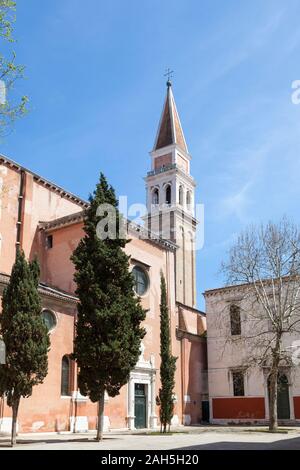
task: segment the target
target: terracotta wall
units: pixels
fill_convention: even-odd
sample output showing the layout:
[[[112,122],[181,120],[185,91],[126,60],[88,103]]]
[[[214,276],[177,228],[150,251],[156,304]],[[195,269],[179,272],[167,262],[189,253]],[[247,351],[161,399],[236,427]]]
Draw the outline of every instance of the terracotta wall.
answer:
[[[212,401],[212,415],[213,419],[265,419],[265,402],[263,397],[234,397],[230,398],[214,398]]]
[[[294,396],[294,409],[295,417],[296,419],[300,419],[300,396]]]
[[[154,168],[155,170],[159,169],[164,166],[166,166],[172,163],[172,155],[170,152],[169,154],[158,157],[155,158],[154,164]]]

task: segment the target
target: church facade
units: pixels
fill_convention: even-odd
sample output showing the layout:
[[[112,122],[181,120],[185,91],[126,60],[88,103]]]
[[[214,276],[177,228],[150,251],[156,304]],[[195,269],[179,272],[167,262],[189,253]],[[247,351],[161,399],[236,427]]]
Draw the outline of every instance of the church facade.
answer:
[[[148,311],[144,324],[147,333],[142,343],[139,361],[130,376],[129,382],[122,388],[119,396],[105,399],[105,430],[117,429],[156,428],[159,424],[159,411],[155,401],[160,385],[159,373],[160,361],[160,271],[164,273],[167,283],[170,317],[172,352],[177,358],[176,383],[174,392],[175,410],[173,423],[185,425],[200,423],[208,402],[206,343],[205,337],[206,325],[205,315],[196,309],[196,263],[195,240],[196,223],[194,211],[195,199],[195,182],[190,173],[191,159],[181,125],[170,82],[168,82],[166,96],[153,151],[151,153],[151,168],[146,177],[146,196],[148,213],[144,226],[128,223],[128,235],[132,241],[126,246],[126,252],[131,256],[130,267],[134,276],[136,293],[140,296],[143,307]],[[75,294],[76,287],[73,280],[74,270],[70,257],[83,235],[83,215],[88,203],[0,154],[0,297],[8,282],[17,249],[22,248],[29,259],[37,255],[41,268],[41,281],[39,287],[43,308],[41,312],[50,332],[49,372],[43,384],[34,388],[32,397],[21,400],[18,423],[19,432],[80,432],[96,429],[97,405],[92,403],[78,392],[76,363],[70,359],[73,349],[78,300]],[[7,406],[5,397],[0,397],[0,433],[11,432],[11,409]]]

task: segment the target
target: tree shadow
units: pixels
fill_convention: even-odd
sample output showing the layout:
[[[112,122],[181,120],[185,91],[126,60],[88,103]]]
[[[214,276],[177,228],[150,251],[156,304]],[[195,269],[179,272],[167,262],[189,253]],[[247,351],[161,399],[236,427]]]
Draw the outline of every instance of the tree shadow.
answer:
[[[296,437],[298,438],[293,438],[280,440],[273,442],[234,442],[226,441],[216,442],[204,444],[199,443],[199,445],[185,447],[175,449],[183,451],[191,450],[189,451],[198,450],[300,450],[300,437]]]
[[[56,444],[89,443],[93,444],[97,442],[95,438],[89,437],[91,438],[69,438],[61,439],[57,438],[35,439],[31,439],[21,438],[17,439],[17,443],[15,447],[25,446],[27,445]],[[10,439],[0,441],[0,448],[12,448],[11,445]],[[121,440],[114,437],[104,437],[103,442],[111,440]],[[98,444],[101,445],[101,442]]]

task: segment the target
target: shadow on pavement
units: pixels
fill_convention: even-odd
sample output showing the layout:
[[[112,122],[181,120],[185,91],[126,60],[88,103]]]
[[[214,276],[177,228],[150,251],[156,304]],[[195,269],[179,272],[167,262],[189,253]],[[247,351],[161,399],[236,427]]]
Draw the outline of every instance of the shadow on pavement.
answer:
[[[81,438],[56,439],[50,438],[44,439],[40,438],[42,439],[21,439],[17,440],[17,443],[15,447],[19,447],[23,445],[31,445],[38,444],[36,445],[47,444],[57,444],[80,443],[88,443],[95,444],[96,442],[95,438]],[[0,442],[0,449],[3,448],[11,448],[11,444],[9,439]],[[103,442],[106,441],[113,440],[117,440],[116,438],[110,437],[104,437]]]
[[[299,437],[293,438],[281,440],[274,442],[269,443],[257,442],[228,442],[224,441],[193,446],[184,447],[176,450],[234,450],[300,450],[300,439]]]

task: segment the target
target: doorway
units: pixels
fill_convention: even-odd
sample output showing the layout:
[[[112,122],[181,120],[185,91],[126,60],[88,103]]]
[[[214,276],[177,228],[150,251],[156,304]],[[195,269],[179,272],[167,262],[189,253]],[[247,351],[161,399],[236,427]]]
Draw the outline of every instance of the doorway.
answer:
[[[283,374],[278,377],[278,403],[277,405],[278,419],[290,419],[290,408],[289,389],[289,385],[288,380],[285,374]]]
[[[278,386],[277,409],[277,415],[279,420],[290,419],[290,403],[289,388],[289,384],[287,376],[284,374],[279,374],[277,384],[278,382]],[[268,381],[268,391],[269,389],[269,379]]]
[[[207,423],[209,423],[210,419],[209,402],[210,401],[202,401],[202,417],[201,421]]]
[[[146,385],[144,384],[136,383],[135,386],[135,428],[138,429],[143,429],[147,427],[147,418],[146,401],[147,403],[146,396]]]

